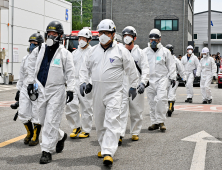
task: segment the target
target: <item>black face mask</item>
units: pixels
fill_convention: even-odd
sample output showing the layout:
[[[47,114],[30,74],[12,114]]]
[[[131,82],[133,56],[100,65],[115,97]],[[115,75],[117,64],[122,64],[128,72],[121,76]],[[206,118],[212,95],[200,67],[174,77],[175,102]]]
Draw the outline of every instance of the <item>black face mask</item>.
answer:
[[[157,47],[157,44],[159,44],[155,41],[153,41],[149,44],[151,44],[151,48],[154,49],[158,48]]]

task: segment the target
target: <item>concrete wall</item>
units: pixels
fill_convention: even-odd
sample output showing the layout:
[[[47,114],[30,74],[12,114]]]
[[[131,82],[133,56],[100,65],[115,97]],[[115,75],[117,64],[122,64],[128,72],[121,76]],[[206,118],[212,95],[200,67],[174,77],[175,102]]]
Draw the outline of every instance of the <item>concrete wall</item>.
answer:
[[[195,40],[194,39],[196,47],[199,47],[199,51],[201,51],[204,46],[206,46],[208,45],[203,43],[208,41],[208,12],[204,12],[206,13],[195,14],[194,17],[194,34],[197,34],[199,39]],[[211,26],[211,33],[222,33],[222,12],[213,12],[212,10],[211,15],[211,19],[212,17],[213,26]],[[211,53],[214,54],[218,52],[221,52],[222,54],[222,39],[218,40],[219,39],[212,39],[211,42],[212,42]]]
[[[137,41],[138,45],[142,48],[146,47],[149,40],[148,38],[150,30],[154,28],[154,19],[158,17],[158,18],[163,19],[170,19],[179,18],[179,31],[162,31],[162,45],[173,44],[175,47],[175,51],[176,55],[183,54],[183,50],[187,48],[188,42],[188,0],[185,0],[185,15],[184,38],[184,48],[183,47],[183,19],[184,15],[183,13],[184,5],[184,1],[180,0],[160,0],[156,1],[150,0],[126,0],[122,1],[118,0],[112,0],[112,17],[111,14],[111,0],[106,0],[106,18],[113,19],[117,27],[117,32],[122,32],[122,29],[127,26],[130,25],[135,27],[138,33],[138,37]],[[96,22],[96,19],[93,20],[94,30],[99,22]],[[93,0],[98,3],[98,7],[100,0]]]
[[[0,38],[0,47],[6,49],[6,59],[9,59],[9,64],[7,64],[5,59],[3,67],[4,68],[3,72],[13,73],[15,80],[19,78],[19,74],[20,64],[24,56],[27,55],[27,48],[29,44],[28,40],[31,34],[35,33],[39,30],[43,37],[48,23],[54,20],[58,20],[63,24],[64,30],[67,34],[71,32],[72,20],[72,8],[71,4],[64,0],[14,0],[14,17],[13,40],[14,48],[18,48],[19,56],[18,62],[13,63],[13,68],[12,65],[12,26],[11,28],[12,20],[12,0],[10,0],[9,10],[1,10],[0,13],[1,22],[0,33],[1,37]],[[67,8],[68,10],[69,19],[66,21],[65,17]],[[0,83],[3,83],[3,80],[0,76]]]

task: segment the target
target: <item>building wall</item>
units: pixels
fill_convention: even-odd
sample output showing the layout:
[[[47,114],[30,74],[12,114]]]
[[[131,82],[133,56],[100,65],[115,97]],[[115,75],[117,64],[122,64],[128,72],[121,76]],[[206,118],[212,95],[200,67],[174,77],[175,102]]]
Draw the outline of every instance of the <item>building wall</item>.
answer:
[[[203,43],[208,41],[208,12],[207,12],[199,14],[195,15],[194,16],[194,34],[197,34],[198,36],[197,40],[193,40],[195,41],[195,46],[198,47],[200,52],[204,46],[206,46],[208,45]],[[213,26],[211,26],[211,33],[222,33],[222,12],[220,13],[211,11],[211,19],[213,23]],[[214,44],[214,42],[218,42],[222,43],[222,40],[218,40],[213,39],[215,40],[211,40],[212,44],[211,49],[211,53],[214,54],[218,52],[219,50],[222,54],[222,44],[218,45],[219,44]]]
[[[18,49],[19,56],[18,61],[13,63],[13,68],[12,65],[12,26],[11,28],[12,20],[12,0],[10,0],[9,10],[0,10],[1,25],[0,30],[1,34],[0,43],[0,48],[6,48],[6,59],[9,59],[9,64],[6,64],[6,60],[4,59],[3,72],[14,73],[14,78],[16,81],[19,77],[19,71],[21,62],[23,57],[28,54],[27,52],[27,48],[29,44],[28,40],[31,34],[36,33],[38,30],[44,37],[44,32],[46,31],[46,27],[48,23],[54,20],[58,20],[63,24],[64,30],[67,34],[71,32],[72,20],[72,8],[71,4],[64,0],[14,0],[14,16],[13,39],[13,47]],[[67,22],[65,18],[66,14],[66,9],[68,9],[68,13],[69,17]],[[0,76],[0,83],[3,83],[3,80]],[[7,25],[9,22],[9,26]]]
[[[164,46],[168,44],[173,44],[175,47],[175,51],[176,55],[183,54],[184,49],[187,47],[188,41],[188,0],[185,0],[185,16],[184,39],[184,48],[183,47],[183,19],[184,15],[183,11],[184,7],[184,1],[180,0],[181,1],[169,0],[160,0],[156,1],[150,0],[126,0],[122,1],[116,0],[112,0],[112,17],[111,14],[111,0],[106,0],[106,18],[113,19],[113,20],[117,27],[117,32],[122,32],[122,29],[127,26],[130,25],[135,27],[138,33],[138,37],[136,43],[142,48],[146,48],[149,40],[148,38],[150,30],[154,28],[154,20],[157,16],[163,19],[167,19],[178,18],[179,20],[179,31],[162,31],[162,43]],[[95,19],[93,25],[94,25],[93,29],[95,29],[99,22],[95,22]],[[98,2],[98,4],[100,0],[93,0]]]

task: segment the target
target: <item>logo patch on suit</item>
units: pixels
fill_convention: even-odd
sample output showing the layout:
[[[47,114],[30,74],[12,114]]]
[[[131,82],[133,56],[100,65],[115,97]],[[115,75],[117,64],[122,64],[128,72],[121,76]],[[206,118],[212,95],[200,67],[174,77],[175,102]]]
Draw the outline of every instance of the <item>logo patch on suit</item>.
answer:
[[[192,61],[193,60],[189,60],[190,64]]]
[[[208,64],[210,63],[206,63],[206,66],[210,65]]]
[[[60,59],[54,59],[54,64],[56,65],[60,65]]]
[[[161,57],[159,56],[155,59],[158,61],[162,60],[161,59]]]
[[[110,63],[113,63],[115,59],[110,58]]]

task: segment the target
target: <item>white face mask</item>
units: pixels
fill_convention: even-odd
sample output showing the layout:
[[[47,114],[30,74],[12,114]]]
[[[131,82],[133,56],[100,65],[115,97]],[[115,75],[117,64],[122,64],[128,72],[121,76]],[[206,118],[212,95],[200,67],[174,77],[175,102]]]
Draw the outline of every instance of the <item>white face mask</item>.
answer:
[[[111,40],[110,37],[104,34],[100,36],[99,39],[100,43],[104,45],[108,43],[107,42]]]
[[[129,44],[133,41],[133,38],[129,36],[125,36],[127,37],[124,37],[124,43],[128,45]]]
[[[88,43],[83,40],[80,40],[79,42],[79,46],[82,48],[86,46],[87,44]]]
[[[188,50],[188,54],[192,54],[193,53],[192,50]]]
[[[207,56],[208,55],[203,55],[203,58],[206,58]]]
[[[46,42],[47,46],[52,46],[54,43],[52,39],[47,39]]]

